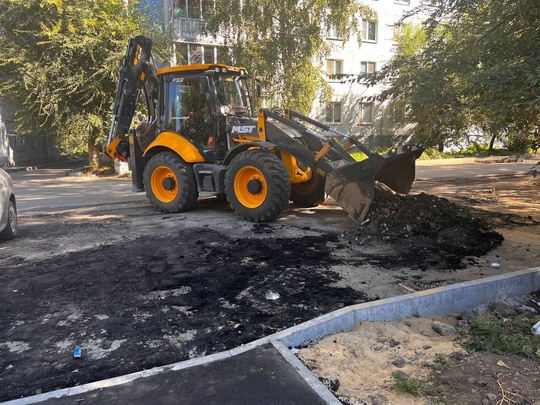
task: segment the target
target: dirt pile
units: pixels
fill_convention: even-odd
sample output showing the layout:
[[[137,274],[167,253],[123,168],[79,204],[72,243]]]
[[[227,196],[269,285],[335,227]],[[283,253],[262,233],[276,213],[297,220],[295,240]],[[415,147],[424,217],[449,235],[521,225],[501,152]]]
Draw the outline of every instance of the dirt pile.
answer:
[[[404,197],[392,196],[382,196],[374,200],[366,219],[357,230],[343,233],[344,238],[362,243],[370,239],[392,243],[398,253],[395,259],[404,264],[416,266],[426,270],[428,266],[443,269],[460,269],[474,261],[470,256],[480,257],[501,244],[504,238],[501,234],[492,229],[488,223],[477,217],[467,208],[436,196],[423,193],[416,195],[409,195]]]

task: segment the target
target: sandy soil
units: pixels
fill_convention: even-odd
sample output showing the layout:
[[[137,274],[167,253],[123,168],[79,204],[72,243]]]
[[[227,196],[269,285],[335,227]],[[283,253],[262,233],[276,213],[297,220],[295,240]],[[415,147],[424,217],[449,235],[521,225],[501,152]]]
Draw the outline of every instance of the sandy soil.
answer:
[[[21,231],[18,240],[0,244],[0,377],[4,389],[0,390],[0,401],[72,386],[221,351],[258,338],[344,306],[471,279],[537,266],[540,258],[540,214],[538,181],[526,176],[465,181],[461,180],[417,181],[411,197],[417,204],[407,212],[422,213],[414,222],[398,208],[412,199],[387,204],[360,229],[330,199],[322,206],[308,210],[290,206],[276,223],[254,224],[240,221],[222,201],[202,200],[192,212],[166,216],[153,210],[143,201],[42,212],[36,211],[21,214]],[[321,375],[331,379],[337,370],[330,361],[326,368],[318,364]],[[378,230],[391,228],[402,235],[398,238]],[[82,348],[82,358],[72,357],[76,345]],[[266,299],[268,292],[280,294],[277,300]],[[353,390],[344,386],[345,377],[340,377],[342,390]],[[67,184],[82,179],[61,179]]]

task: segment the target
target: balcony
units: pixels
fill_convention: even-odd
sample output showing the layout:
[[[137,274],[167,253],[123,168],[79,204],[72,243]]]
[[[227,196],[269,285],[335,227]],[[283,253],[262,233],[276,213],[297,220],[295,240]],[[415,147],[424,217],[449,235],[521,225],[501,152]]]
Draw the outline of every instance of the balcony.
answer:
[[[217,45],[221,45],[224,43],[224,39],[220,34],[216,37],[209,35],[205,32],[205,20],[200,19],[180,17],[176,17],[172,20],[173,36],[176,41],[183,42],[189,42],[204,43]]]
[[[172,20],[173,28],[173,34],[175,38],[184,40],[193,41],[199,41],[203,35],[204,27],[204,20],[196,19],[192,18],[176,17]]]

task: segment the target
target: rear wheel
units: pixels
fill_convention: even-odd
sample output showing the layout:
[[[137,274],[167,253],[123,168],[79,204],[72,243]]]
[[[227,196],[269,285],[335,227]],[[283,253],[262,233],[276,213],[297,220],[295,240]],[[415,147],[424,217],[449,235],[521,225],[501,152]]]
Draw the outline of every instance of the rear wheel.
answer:
[[[147,164],[144,171],[143,181],[147,197],[154,206],[161,211],[172,213],[186,211],[192,208],[196,203],[198,196],[197,186],[194,172],[192,166],[186,163],[177,155],[171,152],[162,152],[152,157]]]
[[[0,232],[0,240],[7,240],[14,239],[16,236],[18,231],[18,227],[17,212],[15,203],[11,199],[8,204],[8,215],[7,222],[6,226],[2,232]]]
[[[275,155],[259,150],[242,152],[232,160],[226,172],[225,179],[225,191],[231,207],[236,213],[246,220],[254,222],[263,222],[275,220],[289,201],[291,185],[288,174],[284,165]]]
[[[325,178],[315,173],[314,172],[311,179],[306,182],[292,184],[291,189],[291,201],[296,205],[302,207],[314,207],[323,203],[326,199],[325,190]]]

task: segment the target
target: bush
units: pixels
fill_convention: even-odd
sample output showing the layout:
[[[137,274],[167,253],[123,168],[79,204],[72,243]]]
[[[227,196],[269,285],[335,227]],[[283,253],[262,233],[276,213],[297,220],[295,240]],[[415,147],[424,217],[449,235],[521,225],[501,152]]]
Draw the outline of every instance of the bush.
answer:
[[[531,135],[527,135],[520,133],[509,133],[505,141],[505,145],[510,152],[517,155],[525,154],[535,147],[537,139]]]

